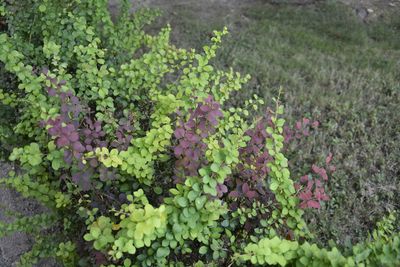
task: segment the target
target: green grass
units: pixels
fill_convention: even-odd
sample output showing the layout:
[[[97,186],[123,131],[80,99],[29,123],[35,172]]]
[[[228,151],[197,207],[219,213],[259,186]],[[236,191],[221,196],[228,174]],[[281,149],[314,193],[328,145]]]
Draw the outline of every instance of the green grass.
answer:
[[[208,40],[209,33],[226,25],[230,26],[231,34],[225,41],[215,64],[224,68],[228,66],[252,76],[251,81],[241,94],[235,97],[238,102],[256,93],[262,96],[270,103],[271,97],[276,96],[278,88],[283,85],[285,92],[284,99],[287,109],[288,120],[292,122],[303,116],[310,116],[323,122],[318,135],[309,139],[293,157],[294,175],[299,175],[307,170],[313,162],[322,162],[329,151],[333,152],[337,170],[329,184],[331,201],[319,211],[308,212],[307,217],[319,242],[326,243],[330,238],[342,245],[365,238],[376,221],[389,210],[400,209],[400,164],[400,19],[393,14],[386,19],[368,24],[361,22],[347,6],[329,3],[300,7],[294,6],[259,4],[246,5],[227,15],[222,10],[210,9],[211,15],[205,18],[200,16],[196,6],[179,8],[173,13],[167,14],[161,22],[169,21],[174,29],[172,40],[179,46],[199,48]],[[300,165],[299,162],[305,162],[310,165]]]

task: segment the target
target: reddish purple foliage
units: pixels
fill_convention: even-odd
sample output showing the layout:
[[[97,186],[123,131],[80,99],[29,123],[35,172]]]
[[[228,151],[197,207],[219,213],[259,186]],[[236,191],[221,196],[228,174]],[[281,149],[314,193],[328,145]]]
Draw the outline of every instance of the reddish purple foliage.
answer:
[[[133,127],[130,120],[125,119],[121,119],[115,135],[117,139],[111,142],[111,146],[120,150],[126,150],[128,147],[133,137],[132,138]]]
[[[298,196],[301,201],[300,208],[320,208],[320,202],[329,200],[329,197],[325,193],[323,185],[319,179],[315,179],[310,175],[306,175],[301,177],[300,184],[295,184],[296,189],[300,191]]]
[[[288,126],[284,126],[284,133],[285,143],[289,143],[302,138],[302,137],[306,137],[310,135],[310,131],[319,127],[320,124],[319,121],[315,121],[311,122],[311,120],[307,118],[303,118],[303,119],[298,121],[293,125],[295,126],[291,128]]]
[[[174,148],[174,153],[177,159],[175,169],[176,182],[177,182],[183,179],[187,176],[196,176],[199,168],[203,165],[207,163],[204,155],[207,145],[201,140],[206,137],[215,132],[215,129],[218,124],[218,119],[223,115],[220,109],[219,103],[213,100],[214,99],[210,96],[204,100],[204,103],[199,103],[195,110],[190,111],[190,116],[187,122],[180,121],[175,130],[174,135],[178,142],[178,143]]]
[[[97,147],[105,147],[110,144],[105,138],[105,132],[103,131],[101,121],[93,120],[90,116],[90,112],[89,108],[85,108],[71,90],[65,92],[61,92],[61,86],[65,84],[65,80],[60,82],[47,76],[51,82],[53,87],[47,89],[50,97],[58,97],[61,103],[60,115],[43,123],[42,126],[46,125],[51,126],[48,130],[49,135],[53,137],[58,148],[64,148],[64,162],[70,165],[71,173],[70,177],[63,175],[64,179],[69,178],[74,182],[82,186],[82,190],[88,190],[91,186],[90,178],[97,173],[102,181],[114,178],[114,172],[99,164],[96,157],[87,160],[89,164],[83,164],[82,159],[84,153],[91,152]],[[118,128],[116,134],[117,139],[112,142],[111,146],[121,149],[126,149],[132,138],[131,134],[132,127],[129,121],[121,120]],[[71,167],[74,163],[76,167]]]
[[[320,176],[323,180],[327,181],[328,179],[327,173],[325,169],[319,167],[314,164],[312,166],[312,171],[316,174]]]
[[[216,188],[217,190],[217,197],[221,198],[224,194],[228,192],[228,189],[226,185],[224,184],[218,184]]]
[[[325,161],[327,168],[319,167],[313,163],[312,167],[312,171],[318,177],[314,177],[311,175],[305,175],[300,178],[300,182],[295,184],[296,190],[299,190],[299,198],[301,201],[300,208],[316,208],[316,209],[320,208],[320,203],[323,201],[328,201],[329,197],[326,193],[324,187],[324,182],[328,182],[328,176],[326,168],[331,172],[333,172],[335,167],[331,164],[330,166],[333,156],[330,152]]]
[[[239,198],[251,205],[255,198],[263,203],[265,203],[271,199],[271,193],[265,185],[265,180],[269,172],[267,165],[273,159],[269,154],[265,146],[266,138],[269,136],[266,131],[267,124],[271,125],[273,123],[267,118],[260,120],[254,128],[247,131],[246,135],[250,137],[250,141],[248,141],[246,147],[240,149],[239,152],[240,162],[235,171],[236,175],[227,179],[227,186],[231,189],[228,196],[232,198]],[[250,168],[247,166],[254,166],[254,168]]]

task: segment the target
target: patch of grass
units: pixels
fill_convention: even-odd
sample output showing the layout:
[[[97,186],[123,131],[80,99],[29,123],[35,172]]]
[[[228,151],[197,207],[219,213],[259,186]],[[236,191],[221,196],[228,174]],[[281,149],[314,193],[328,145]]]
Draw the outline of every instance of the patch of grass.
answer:
[[[389,12],[378,21],[374,23],[369,26],[367,31],[370,38],[376,42],[380,43],[381,47],[385,47],[388,49],[395,49],[400,50],[400,17],[398,14],[398,10]]]
[[[332,151],[337,169],[329,184],[331,200],[322,210],[306,214],[320,243],[325,243],[332,238],[342,245],[364,238],[377,220],[389,210],[400,209],[400,168],[399,164],[400,144],[400,20],[394,15],[371,24],[363,24],[348,7],[337,3],[328,2],[304,7],[294,6],[260,4],[248,4],[227,15],[223,10],[211,9],[213,14],[203,19],[195,8],[177,9],[175,14],[168,14],[167,20],[171,23],[174,30],[174,40],[181,46],[200,48],[212,30],[226,25],[231,26],[231,34],[227,39],[215,63],[220,66],[230,66],[253,77],[248,86],[236,99],[240,101],[255,93],[263,96],[268,102],[281,85],[285,88],[285,100],[289,121],[308,115],[323,122],[320,133],[293,155],[294,159],[303,159],[310,163],[323,161],[323,157]],[[297,175],[304,173],[309,166],[297,166]]]

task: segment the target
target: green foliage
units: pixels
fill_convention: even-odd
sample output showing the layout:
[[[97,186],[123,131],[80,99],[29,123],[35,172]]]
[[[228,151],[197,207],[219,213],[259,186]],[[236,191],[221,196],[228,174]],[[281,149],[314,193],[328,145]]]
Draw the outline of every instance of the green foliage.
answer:
[[[46,214],[39,214],[31,217],[23,217],[15,219],[14,221],[8,224],[2,223],[0,225],[0,232],[2,237],[11,233],[19,231],[19,232],[38,233],[44,228],[50,228],[54,224],[56,220],[54,215]]]
[[[60,192],[58,192],[53,188],[58,184],[57,182],[50,184],[45,182],[45,179],[41,179],[33,180],[32,177],[27,174],[20,175],[16,175],[11,171],[8,178],[4,178],[0,180],[0,184],[4,184],[20,193],[25,197],[35,199],[49,207],[53,207],[55,203],[54,202],[58,203],[55,205],[65,206],[67,203],[68,196]],[[41,178],[40,176],[35,178]]]
[[[158,208],[154,208],[148,201],[142,190],[137,190],[133,195],[128,195],[127,198],[131,203],[122,205],[121,210],[115,212],[115,216],[119,217],[120,220],[115,223],[111,222],[110,218],[101,216],[94,222],[88,226],[89,233],[84,236],[85,241],[94,241],[94,248],[98,250],[108,250],[110,255],[115,259],[119,259],[123,257],[123,253],[135,254],[137,249],[144,247],[149,247],[156,238],[164,235],[166,230],[166,211],[163,205]],[[118,232],[113,234],[113,230]]]
[[[176,188],[170,189],[171,197],[164,200],[167,205],[168,221],[171,228],[169,232],[172,240],[165,239],[167,240],[162,242],[174,249],[178,244],[182,246],[185,240],[196,240],[207,245],[210,238],[218,238],[222,229],[218,226],[218,221],[221,215],[227,212],[226,204],[219,200],[209,200],[202,190],[202,183],[197,179],[189,179],[186,180],[184,185],[178,184]]]
[[[268,166],[271,170],[271,177],[269,183],[271,191],[275,193],[275,198],[281,205],[280,213],[278,216],[278,209],[273,211],[271,219],[276,220],[280,217],[286,218],[286,224],[298,234],[303,235],[305,232],[305,223],[302,218],[302,211],[297,208],[297,199],[295,196],[296,191],[294,187],[293,181],[290,177],[290,172],[288,168],[288,161],[282,152],[284,139],[283,134],[283,126],[286,121],[278,116],[283,114],[283,108],[277,101],[276,110],[276,114],[270,117],[274,127],[267,127],[267,133],[271,134],[272,138],[266,140],[266,147],[270,155],[274,156],[275,160],[268,163]]]
[[[372,234],[371,238],[375,240],[381,239],[384,240],[389,240],[391,235],[394,233],[395,229],[396,216],[397,214],[396,212],[392,212],[387,215],[388,216],[383,217],[380,221],[377,222],[376,227],[373,231]]]
[[[330,250],[320,248],[314,244],[304,243],[300,245],[295,241],[282,240],[276,237],[272,239],[263,239],[257,244],[249,244],[245,249],[245,254],[237,256],[242,260],[249,261],[255,265],[276,265],[285,266],[289,264],[294,264],[297,266],[397,266],[400,262],[399,255],[398,257],[400,240],[398,235],[394,235],[388,241],[378,240],[371,243],[361,244],[353,248],[353,254],[350,256],[345,256],[335,247]]]
[[[114,242],[114,237],[112,233],[112,224],[110,218],[105,217],[101,216],[92,224],[88,226],[89,233],[84,236],[85,241],[94,241],[93,247],[98,250],[100,250],[105,248],[110,244]]]
[[[22,166],[27,165],[30,167],[33,167],[38,165],[42,162],[42,158],[43,156],[37,143],[31,143],[30,145],[23,148],[14,149],[9,158],[11,161],[15,161],[17,158]]]
[[[52,235],[44,238],[38,237],[36,241],[31,250],[27,252],[22,255],[19,262],[17,266],[24,267],[30,267],[35,266],[42,262],[43,259],[48,259],[53,257],[57,259],[63,266],[70,267],[77,266],[78,259],[76,257],[76,247],[71,241],[63,242],[58,242],[56,237]]]
[[[381,221],[377,223],[377,229],[374,230],[372,239],[366,241],[358,244],[353,247],[351,252],[345,254],[340,252],[336,247],[330,249],[320,248],[317,245],[306,242],[300,244],[296,241],[283,240],[276,237],[271,239],[267,238],[262,239],[257,243],[248,244],[244,249],[244,253],[235,255],[238,260],[249,261],[255,265],[276,265],[285,266],[289,264],[293,264],[297,266],[397,266],[400,262],[400,258],[399,254],[400,248],[400,238],[399,233],[393,233],[393,225],[395,221],[395,215],[391,213]]]
[[[66,241],[68,242],[63,242],[59,243],[58,248],[56,252],[56,256],[59,261],[62,262],[65,267],[71,267],[76,266],[77,259],[76,254],[76,245],[70,241]]]

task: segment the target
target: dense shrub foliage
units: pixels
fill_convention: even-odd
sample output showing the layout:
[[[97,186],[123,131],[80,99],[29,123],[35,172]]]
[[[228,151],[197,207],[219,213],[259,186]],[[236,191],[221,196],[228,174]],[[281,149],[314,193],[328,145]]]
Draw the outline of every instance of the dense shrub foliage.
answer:
[[[332,154],[327,153],[324,167],[313,165],[309,174],[297,179],[291,176],[288,159],[283,155],[289,144],[314,132],[320,122],[302,118],[293,128],[286,126],[279,97],[270,101],[276,105],[256,118],[252,115],[265,104],[256,97],[244,101],[242,107],[229,105],[227,101],[232,93],[239,90],[248,78],[232,71],[215,70],[210,63],[227,31],[216,32],[201,53],[177,48],[169,43],[170,28],[166,27],[153,37],[142,30],[156,15],[153,11],[142,10],[130,15],[128,1],[123,1],[117,21],[111,19],[106,0],[66,1],[32,0],[10,4],[1,0],[0,58],[2,86],[1,91],[2,111],[12,119],[1,122],[0,139],[8,159],[15,163],[15,169],[0,182],[15,189],[24,196],[38,201],[49,208],[45,214],[17,218],[11,225],[0,224],[1,235],[16,231],[25,231],[34,235],[36,242],[32,249],[21,257],[21,266],[30,266],[42,258],[54,257],[65,266],[203,266],[256,264],[265,265],[349,265],[374,264],[378,266],[400,264],[399,236],[393,229],[394,213],[383,220],[370,239],[353,247],[351,252],[341,252],[335,247],[326,250],[310,244],[312,236],[302,217],[304,208],[320,208],[329,198],[325,191],[328,175],[336,169],[332,164]]]

